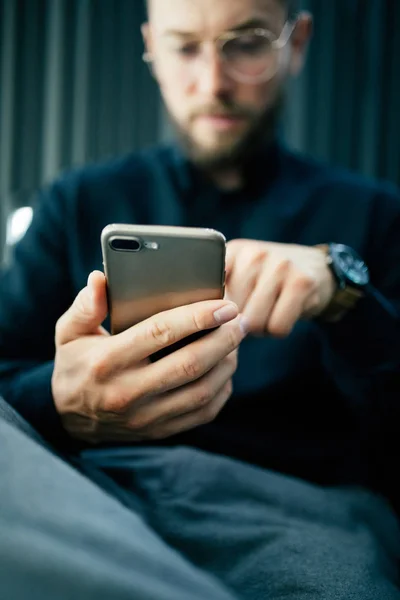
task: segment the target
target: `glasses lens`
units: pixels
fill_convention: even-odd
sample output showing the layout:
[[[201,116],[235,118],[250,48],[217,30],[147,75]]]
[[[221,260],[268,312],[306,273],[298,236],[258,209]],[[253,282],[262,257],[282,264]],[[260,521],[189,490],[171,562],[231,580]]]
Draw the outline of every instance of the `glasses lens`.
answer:
[[[274,65],[275,59],[272,41],[272,33],[270,37],[267,32],[244,32],[225,42],[223,46],[223,55],[230,68],[237,73],[246,77],[256,79],[261,77],[272,70]]]

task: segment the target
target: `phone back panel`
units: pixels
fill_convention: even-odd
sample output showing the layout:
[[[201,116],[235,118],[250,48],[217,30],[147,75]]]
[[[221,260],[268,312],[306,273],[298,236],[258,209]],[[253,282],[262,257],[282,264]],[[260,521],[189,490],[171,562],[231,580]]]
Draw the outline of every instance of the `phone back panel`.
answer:
[[[118,333],[139,322],[157,313],[180,306],[206,300],[224,298],[225,246],[225,237],[215,230],[194,228],[154,226],[119,225],[108,225],[102,232],[101,240],[105,273],[107,280],[108,297],[112,334]],[[139,239],[141,243],[141,251],[115,251],[109,243],[116,239]],[[155,244],[159,247],[155,250],[150,247]]]

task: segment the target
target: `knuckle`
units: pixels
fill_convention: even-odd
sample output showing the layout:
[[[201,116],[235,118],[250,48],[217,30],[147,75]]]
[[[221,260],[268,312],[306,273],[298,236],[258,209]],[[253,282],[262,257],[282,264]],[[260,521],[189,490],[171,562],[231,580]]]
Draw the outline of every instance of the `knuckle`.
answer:
[[[216,403],[212,403],[203,409],[201,419],[201,424],[207,424],[213,422],[219,413],[221,409],[221,407]]]
[[[251,334],[258,337],[262,337],[269,333],[271,333],[269,330],[268,326],[266,325],[265,321],[261,321],[257,320],[253,322],[252,322],[251,326],[249,330]]]
[[[200,409],[207,406],[211,401],[214,396],[213,390],[207,385],[203,384],[198,390],[195,394],[193,400],[193,409]]]
[[[203,331],[206,327],[207,325],[206,320],[207,320],[205,316],[202,312],[198,311],[197,311],[192,314],[193,329],[194,327],[195,331]]]
[[[257,266],[264,262],[268,257],[268,253],[267,250],[260,250],[257,252],[251,251],[251,256],[249,261],[249,265],[252,267]]]
[[[224,386],[220,394],[218,394],[218,401],[210,402],[201,412],[201,423],[204,424],[210,423],[215,420],[218,415],[229,398],[232,394],[233,390],[233,383],[231,378]]]
[[[175,341],[175,335],[173,330],[171,326],[165,322],[157,320],[154,320],[149,326],[147,334],[148,338],[152,341],[156,342],[157,346],[167,346],[173,344]]]
[[[264,249],[262,250],[258,250],[256,253],[253,248],[248,248],[247,251],[243,253],[243,259],[242,263],[245,268],[243,270],[251,269],[249,271],[258,270],[259,268],[268,257],[268,251]]]
[[[125,413],[130,402],[131,398],[119,388],[113,385],[105,394],[104,405],[104,412],[111,414],[121,415]]]
[[[229,327],[227,335],[227,344],[228,352],[231,353],[237,349],[242,339],[241,333],[238,325],[235,327]]]
[[[270,334],[274,337],[281,338],[286,337],[291,331],[291,324],[283,322],[279,320],[271,320],[268,326],[268,330]]]
[[[152,439],[152,432],[147,430],[151,424],[145,417],[139,415],[135,415],[129,422],[129,428],[136,436],[141,435],[148,439]]]
[[[276,267],[276,271],[278,275],[283,275],[285,274],[291,269],[292,265],[292,261],[289,259],[285,258],[285,259],[280,260]]]
[[[89,361],[88,371],[90,375],[90,378],[96,382],[102,382],[106,380],[109,375],[109,363],[107,355],[105,353],[99,354],[95,353],[92,357],[88,359]]]
[[[295,279],[293,283],[293,287],[296,292],[309,292],[313,290],[316,286],[316,282],[314,278],[310,276],[303,274],[299,274]]]
[[[178,368],[179,372],[179,375],[183,375],[184,378],[190,380],[196,380],[201,376],[202,372],[201,365],[199,360],[197,356],[193,353],[188,353],[187,355]]]
[[[202,413],[201,418],[199,424],[201,425],[205,425],[210,423],[214,421],[217,415],[217,412],[214,407],[210,408],[207,407]]]

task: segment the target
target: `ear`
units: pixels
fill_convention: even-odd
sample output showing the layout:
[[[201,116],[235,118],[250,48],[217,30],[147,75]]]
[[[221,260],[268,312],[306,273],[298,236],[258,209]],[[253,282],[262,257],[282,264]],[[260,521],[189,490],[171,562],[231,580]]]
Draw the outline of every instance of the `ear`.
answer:
[[[143,55],[143,60],[148,66],[151,74],[157,81],[158,79],[156,71],[155,63],[153,59],[154,55],[154,47],[152,31],[151,27],[149,23],[145,23],[141,26],[141,30],[145,48]]]
[[[145,53],[152,55],[153,48],[152,39],[151,29],[150,24],[147,22],[141,25],[141,31],[145,48]]]
[[[312,35],[313,27],[313,22],[311,14],[307,12],[301,12],[298,18],[291,40],[291,55],[289,71],[291,75],[295,76],[299,74],[304,66],[308,46]]]

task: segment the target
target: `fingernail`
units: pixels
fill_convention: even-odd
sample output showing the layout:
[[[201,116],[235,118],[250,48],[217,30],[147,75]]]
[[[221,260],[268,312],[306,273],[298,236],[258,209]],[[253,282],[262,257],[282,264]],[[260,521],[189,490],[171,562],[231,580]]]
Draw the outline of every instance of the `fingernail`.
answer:
[[[244,336],[248,336],[247,335],[249,331],[249,323],[248,318],[242,315],[241,314],[240,321],[240,327],[242,332]]]
[[[238,314],[238,309],[236,305],[232,304],[228,304],[223,307],[214,313],[214,318],[217,323],[221,325],[230,321],[234,319]]]

